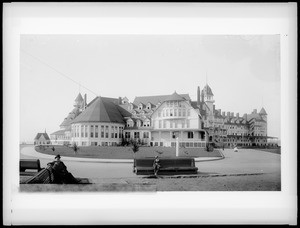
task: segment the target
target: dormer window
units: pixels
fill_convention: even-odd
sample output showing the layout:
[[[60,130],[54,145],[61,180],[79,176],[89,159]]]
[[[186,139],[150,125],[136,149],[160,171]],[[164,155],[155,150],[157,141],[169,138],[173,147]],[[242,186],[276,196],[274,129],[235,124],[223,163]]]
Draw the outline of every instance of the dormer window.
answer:
[[[147,105],[147,109],[150,110],[151,108],[151,103],[148,103]]]
[[[149,127],[150,125],[150,120],[148,119],[146,119],[143,124],[144,127]]]
[[[129,127],[133,127],[134,123],[132,119],[128,119],[130,120],[127,120],[127,122],[126,126]]]

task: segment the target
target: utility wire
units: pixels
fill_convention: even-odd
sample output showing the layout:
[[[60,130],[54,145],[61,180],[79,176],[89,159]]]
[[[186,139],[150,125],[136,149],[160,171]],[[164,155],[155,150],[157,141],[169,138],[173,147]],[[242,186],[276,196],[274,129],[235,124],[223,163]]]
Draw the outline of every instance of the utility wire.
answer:
[[[98,94],[96,93],[84,86],[80,83],[76,81],[70,77],[59,71],[44,61],[33,55],[21,49],[20,49],[21,51],[29,56],[30,56],[35,59],[38,60],[38,61],[52,69],[52,70],[56,72],[62,76],[68,79],[81,87],[82,87],[89,91],[95,95],[98,96]]]

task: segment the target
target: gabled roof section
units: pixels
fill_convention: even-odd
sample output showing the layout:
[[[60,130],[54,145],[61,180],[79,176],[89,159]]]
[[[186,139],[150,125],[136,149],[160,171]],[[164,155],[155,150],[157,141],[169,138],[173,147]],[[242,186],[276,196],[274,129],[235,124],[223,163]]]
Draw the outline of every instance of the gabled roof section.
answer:
[[[267,115],[267,114],[264,108],[262,106],[262,108],[259,113],[261,115]]]
[[[174,93],[166,98],[165,101],[183,101],[186,99],[184,98],[178,94],[177,95],[176,90]]]
[[[41,135],[42,137],[43,135],[46,140],[50,140],[50,139],[47,133],[37,133],[36,137],[33,139],[36,140],[40,139]]]
[[[85,122],[107,122],[120,123],[124,123],[124,117],[126,116],[130,116],[131,114],[127,111],[118,105],[118,99],[113,98],[101,97],[97,97],[92,101],[91,101],[85,110],[72,121],[72,123]]]
[[[170,95],[159,95],[155,96],[147,96],[135,97],[133,104],[137,105],[141,102],[145,104],[147,104],[149,102],[155,105],[156,105],[160,102],[164,102]],[[178,94],[186,100],[191,100],[189,96],[189,94]]]

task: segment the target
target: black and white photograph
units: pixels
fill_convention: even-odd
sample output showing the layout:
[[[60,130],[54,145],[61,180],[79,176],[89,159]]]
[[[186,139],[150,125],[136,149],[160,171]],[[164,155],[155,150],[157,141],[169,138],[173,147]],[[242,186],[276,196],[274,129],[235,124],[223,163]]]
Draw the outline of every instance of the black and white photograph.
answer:
[[[20,4],[5,4],[4,15],[4,87],[4,136],[3,159],[11,165],[4,174],[4,184],[8,184],[5,221],[12,225],[45,224],[99,225],[106,224],[257,224],[296,224],[296,148],[296,50],[291,49],[293,44],[296,48],[295,4],[253,5],[258,11],[236,4],[251,18],[242,17],[231,4],[139,4],[69,3],[43,4],[24,3]],[[47,214],[59,214],[57,220],[51,221]],[[225,210],[229,211],[217,219],[213,216]],[[266,9],[267,18],[259,16],[262,9]],[[281,12],[276,20],[271,19],[275,12]],[[261,215],[269,207],[274,208],[266,212],[270,217]],[[216,11],[224,13],[224,18],[216,16]],[[228,9],[233,12],[234,17],[228,17]],[[164,10],[170,14],[160,17]],[[231,212],[242,214],[235,217]],[[64,213],[66,209],[74,212]]]

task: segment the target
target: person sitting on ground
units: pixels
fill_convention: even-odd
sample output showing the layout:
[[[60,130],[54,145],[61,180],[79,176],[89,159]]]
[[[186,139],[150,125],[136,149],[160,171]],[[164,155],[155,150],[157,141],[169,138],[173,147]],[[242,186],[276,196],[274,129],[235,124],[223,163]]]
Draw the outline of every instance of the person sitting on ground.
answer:
[[[59,154],[55,156],[55,161],[48,163],[48,165],[51,165],[53,170],[54,178],[54,179],[53,183],[60,184],[74,184],[78,183],[78,181],[72,174],[67,171],[67,168],[64,163],[60,160],[61,156]]]
[[[160,161],[158,157],[159,156],[155,156],[154,162],[153,163],[154,171],[154,175],[157,176],[157,174],[161,165],[160,166]]]

